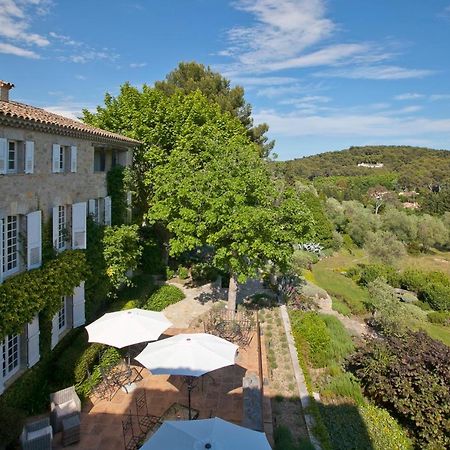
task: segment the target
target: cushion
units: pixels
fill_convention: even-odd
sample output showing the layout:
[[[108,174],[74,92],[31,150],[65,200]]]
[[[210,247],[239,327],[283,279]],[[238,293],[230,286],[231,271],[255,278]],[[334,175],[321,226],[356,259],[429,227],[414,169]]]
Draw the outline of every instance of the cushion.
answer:
[[[56,405],[54,410],[58,418],[60,418],[66,416],[75,412],[77,412],[77,406],[74,400],[72,398],[70,401]]]
[[[27,435],[27,441],[30,441],[43,436],[50,435],[52,438],[52,428],[51,426],[47,426],[45,427],[35,431],[28,432]]]

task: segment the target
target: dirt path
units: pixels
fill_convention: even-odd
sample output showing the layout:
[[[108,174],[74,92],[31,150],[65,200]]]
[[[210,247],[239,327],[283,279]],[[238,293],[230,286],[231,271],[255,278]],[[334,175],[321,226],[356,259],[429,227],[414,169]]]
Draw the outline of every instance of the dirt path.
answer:
[[[320,312],[334,316],[339,319],[344,326],[349,332],[350,334],[360,338],[366,335],[372,335],[372,332],[368,326],[362,321],[345,316],[332,309],[332,301],[331,297],[327,294],[326,298],[319,298],[316,302],[319,307],[319,312]]]

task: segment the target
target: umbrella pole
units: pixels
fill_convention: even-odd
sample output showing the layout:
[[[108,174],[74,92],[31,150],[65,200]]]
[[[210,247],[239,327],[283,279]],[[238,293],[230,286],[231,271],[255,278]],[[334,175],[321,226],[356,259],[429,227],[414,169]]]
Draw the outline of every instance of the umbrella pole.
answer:
[[[191,401],[191,393],[193,388],[192,377],[187,377],[188,395],[188,400],[189,420],[192,420]]]

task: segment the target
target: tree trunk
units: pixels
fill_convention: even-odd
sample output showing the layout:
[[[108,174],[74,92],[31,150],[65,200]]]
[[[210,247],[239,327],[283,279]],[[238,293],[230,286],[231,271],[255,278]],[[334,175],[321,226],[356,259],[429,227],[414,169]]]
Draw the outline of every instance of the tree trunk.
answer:
[[[232,274],[230,274],[228,297],[227,309],[230,311],[236,311],[237,294],[237,290],[238,286],[236,277]]]

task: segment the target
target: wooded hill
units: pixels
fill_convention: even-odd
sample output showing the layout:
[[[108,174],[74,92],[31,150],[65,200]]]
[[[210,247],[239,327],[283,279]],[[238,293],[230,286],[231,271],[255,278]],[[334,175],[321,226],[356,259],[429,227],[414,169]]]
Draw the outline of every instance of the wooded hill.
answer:
[[[312,180],[318,177],[347,176],[367,176],[395,174],[398,187],[402,189],[430,189],[434,186],[439,188],[450,183],[450,151],[408,146],[366,146],[362,147],[353,147],[340,151],[334,151],[288,161],[274,163],[276,173],[291,181],[300,178]],[[383,163],[383,167],[375,168],[357,166],[362,163],[371,164]]]

